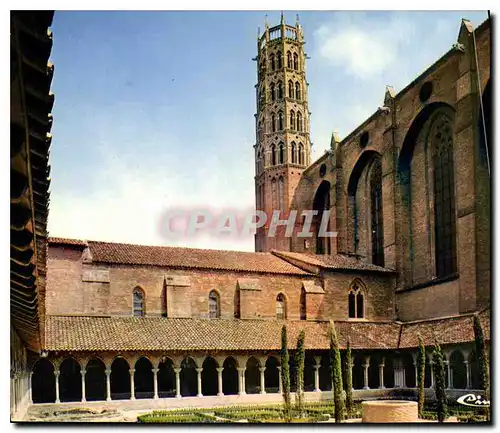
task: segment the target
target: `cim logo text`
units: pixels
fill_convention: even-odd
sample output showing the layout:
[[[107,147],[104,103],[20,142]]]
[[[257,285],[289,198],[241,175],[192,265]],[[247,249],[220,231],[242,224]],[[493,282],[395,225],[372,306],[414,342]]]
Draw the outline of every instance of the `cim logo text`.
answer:
[[[490,401],[486,400],[480,395],[471,394],[467,394],[462,396],[457,399],[457,402],[463,405],[475,407],[489,407],[490,405]]]

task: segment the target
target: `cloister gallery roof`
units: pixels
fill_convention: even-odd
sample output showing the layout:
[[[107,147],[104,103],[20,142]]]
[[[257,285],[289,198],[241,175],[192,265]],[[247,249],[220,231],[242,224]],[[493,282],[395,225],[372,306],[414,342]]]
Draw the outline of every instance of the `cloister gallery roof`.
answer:
[[[46,321],[45,350],[52,351],[172,351],[205,350],[210,351],[279,350],[281,343],[281,329],[283,324],[287,324],[289,348],[294,349],[300,330],[305,330],[306,335],[305,344],[307,349],[329,349],[328,322],[265,320],[216,319],[142,317],[116,317],[48,316]],[[345,347],[349,337],[352,349],[391,349],[416,347],[418,334],[422,336],[425,345],[433,345],[435,336],[441,344],[450,344],[474,341],[473,322],[473,314],[408,323],[393,322],[335,321],[340,347]],[[490,323],[488,310],[480,314],[486,339],[489,339]]]

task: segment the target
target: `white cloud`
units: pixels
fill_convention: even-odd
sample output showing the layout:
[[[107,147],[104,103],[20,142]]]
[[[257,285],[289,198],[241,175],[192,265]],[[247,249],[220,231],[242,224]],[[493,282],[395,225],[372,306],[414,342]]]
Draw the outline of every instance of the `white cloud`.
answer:
[[[314,33],[317,40],[318,51],[321,57],[327,59],[331,64],[344,70],[349,74],[364,80],[380,74],[387,70],[398,61],[400,48],[405,41],[413,35],[413,27],[412,22],[401,16],[393,16],[382,21],[368,18],[364,15],[356,15],[362,19],[342,14],[344,22],[337,20],[333,23],[324,25]]]

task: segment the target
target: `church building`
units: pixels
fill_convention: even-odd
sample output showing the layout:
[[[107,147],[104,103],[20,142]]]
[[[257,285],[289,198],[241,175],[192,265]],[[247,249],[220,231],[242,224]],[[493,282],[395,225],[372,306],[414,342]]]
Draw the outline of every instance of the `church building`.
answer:
[[[354,398],[416,395],[416,358],[419,335],[428,350],[425,381],[429,398],[433,397],[432,348],[437,339],[446,355],[446,386],[449,397],[462,395],[464,389],[478,389],[480,381],[474,343],[473,316],[478,313],[489,345],[491,276],[491,137],[490,20],[474,29],[469,21],[462,19],[456,44],[402,90],[381,89],[381,106],[344,139],[332,134],[329,151],[312,162],[304,34],[299,22],[289,26],[282,17],[280,24],[266,28],[257,41],[255,180],[256,209],[270,215],[278,209],[284,217],[297,210],[298,216],[291,238],[279,227],[276,237],[270,237],[268,224],[256,231],[254,252],[229,251],[126,244],[88,240],[49,238],[44,293],[38,297],[41,342],[39,351],[26,351],[26,404],[146,408],[201,407],[282,401],[280,355],[282,325],[287,325],[289,350],[294,351],[300,330],[305,330],[305,400],[314,401],[332,398],[328,351],[328,325],[334,321],[342,350],[349,340],[354,356],[353,378]],[[306,223],[301,214],[305,210],[317,211],[311,223],[312,238],[298,236]],[[321,237],[319,220],[327,211],[329,228],[337,237]],[[293,392],[295,388],[293,355],[290,361]]]

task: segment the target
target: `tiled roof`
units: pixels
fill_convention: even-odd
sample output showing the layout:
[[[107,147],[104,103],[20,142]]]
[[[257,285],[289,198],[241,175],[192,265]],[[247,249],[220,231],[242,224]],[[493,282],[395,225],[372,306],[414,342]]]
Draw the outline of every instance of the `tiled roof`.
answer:
[[[50,237],[49,240],[49,244],[54,245],[65,245],[76,246],[80,246],[84,247],[87,246],[87,242],[82,240],[64,238],[54,237]]]
[[[434,345],[435,338],[441,344],[450,344],[474,341],[473,318],[473,314],[445,318],[406,323],[402,324],[401,337],[399,344],[400,348],[416,347],[418,344],[418,335],[420,334],[425,346],[430,346]],[[485,339],[489,341],[490,331],[490,319],[489,310],[485,310],[479,314]]]
[[[328,322],[287,321],[273,320],[205,319],[192,319],[148,317],[105,317],[49,316],[46,322],[46,350],[56,351],[115,351],[160,350],[164,351],[175,350],[279,350],[281,345],[281,331],[283,324],[287,323],[289,348],[295,348],[298,336],[303,328],[306,333],[306,349],[329,349],[328,330]],[[376,336],[378,323],[346,323],[337,323],[340,345],[345,348],[347,335],[351,335],[351,346],[357,349],[396,347],[399,325],[387,323],[380,324],[385,331]],[[355,329],[348,331],[351,326]]]
[[[56,245],[88,245],[90,250],[93,262],[126,265],[140,265],[182,268],[207,269],[295,275],[309,275],[309,273],[270,253],[265,253],[233,251],[162,246],[152,246],[117,243],[56,238],[50,238],[48,243]]]
[[[372,271],[378,272],[391,273],[395,272],[395,271],[382,267],[362,262],[362,261],[346,256],[338,254],[326,255],[319,255],[307,253],[303,253],[279,251],[274,251],[273,249],[272,253],[286,260],[287,258],[305,263],[306,264],[320,267],[325,269],[340,270]]]
[[[279,350],[281,342],[281,330],[283,323],[287,325],[289,349],[295,348],[299,332],[304,329],[306,334],[305,349],[329,349],[328,322],[264,320],[215,319],[193,319],[146,317],[92,317],[70,316],[48,316],[46,323],[45,349],[51,351],[151,351],[210,350]],[[345,348],[349,337],[352,349],[391,349],[416,347],[418,332],[424,339],[424,344],[433,345],[432,329],[436,329],[440,344],[449,344],[473,341],[472,315],[404,324],[392,322],[338,321],[335,324],[341,348]],[[481,318],[485,335],[489,340],[489,314],[483,314]]]

